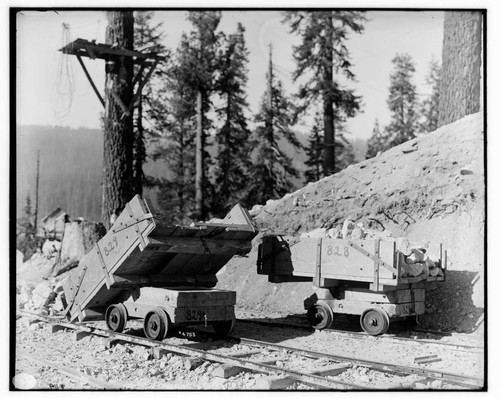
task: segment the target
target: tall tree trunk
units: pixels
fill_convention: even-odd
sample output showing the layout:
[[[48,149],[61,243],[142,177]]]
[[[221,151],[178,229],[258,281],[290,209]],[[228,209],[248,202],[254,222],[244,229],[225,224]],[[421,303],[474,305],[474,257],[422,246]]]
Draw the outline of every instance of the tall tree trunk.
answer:
[[[270,143],[271,147],[275,147],[274,136],[273,103],[273,74],[272,51],[272,45],[270,42],[269,47],[269,61],[268,70],[267,93],[267,110],[265,124],[266,131],[266,135],[268,135],[268,142]],[[275,198],[276,186],[277,186],[275,178],[271,178],[269,182],[268,190],[271,194],[271,198]],[[272,161],[269,166],[269,173],[273,176],[274,174],[273,165]]]
[[[144,130],[142,122],[143,110],[142,96],[139,97],[137,108],[137,118],[136,122],[135,143],[134,166],[134,190],[136,194],[142,195],[143,191],[143,163],[145,156],[144,134]]]
[[[35,195],[35,199],[34,220],[34,225],[35,237],[37,233],[38,219],[39,197],[39,189],[40,169],[40,151],[38,151],[37,154],[37,165],[36,178]]]
[[[442,55],[442,65],[439,91],[440,95],[439,102],[438,127],[448,124],[465,116],[479,111],[481,106],[481,64],[482,22],[482,13],[478,11],[471,12],[465,11],[446,11],[444,21],[444,35]]]
[[[323,167],[325,176],[333,174],[335,170],[335,140],[333,103],[333,99],[330,92],[327,89],[323,91],[323,108],[324,130],[324,150]],[[333,82],[333,74],[332,70],[333,66],[333,41],[332,37],[333,33],[333,23],[331,15],[328,21],[328,25],[326,31],[326,50],[323,82],[326,87],[330,87]]]
[[[204,152],[205,140],[203,124],[203,94],[201,90],[197,93],[197,123],[196,146],[196,166],[195,189],[195,203],[196,215],[199,220],[205,220],[204,191]]]
[[[134,141],[133,126],[133,115],[125,116],[121,108],[112,94],[112,92],[122,100],[124,104],[129,105],[133,96],[133,64],[132,57],[115,57],[111,63],[107,63],[106,84],[106,98],[105,119],[102,194],[102,220],[107,229],[110,225],[110,218],[113,213],[121,211],[134,194],[133,175],[133,145]],[[107,13],[108,25],[106,33],[106,44],[115,45],[119,48],[133,49],[133,11],[111,11]]]

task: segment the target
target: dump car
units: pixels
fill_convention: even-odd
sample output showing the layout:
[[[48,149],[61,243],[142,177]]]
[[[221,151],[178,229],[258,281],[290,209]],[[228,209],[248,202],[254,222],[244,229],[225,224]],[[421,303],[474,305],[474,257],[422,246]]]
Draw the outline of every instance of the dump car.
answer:
[[[216,273],[235,255],[243,255],[250,251],[252,239],[257,233],[247,212],[237,204],[224,219],[217,223],[194,223],[189,226],[162,225],[151,211],[146,201],[137,194],[126,206],[104,237],[81,260],[78,267],[70,271],[63,284],[67,305],[65,314],[70,321],[81,321],[104,318],[110,330],[121,332],[130,318],[143,319],[146,337],[161,341],[174,326],[196,325],[213,326],[215,332],[223,335],[231,332],[235,319],[234,310],[236,292],[214,289],[217,282]]]
[[[363,330],[372,335],[379,335],[387,332],[391,320],[415,317],[425,312],[425,287],[428,282],[443,281],[445,277],[446,261],[446,254],[441,245],[431,245],[428,249],[427,262],[421,266],[422,272],[419,276],[411,272],[418,264],[407,264],[404,255],[396,249],[395,241],[318,238],[303,238],[269,235],[263,237],[262,242],[259,246],[257,273],[269,276],[269,281],[274,283],[287,282],[312,281],[316,289],[316,293],[304,302],[309,323],[316,329],[328,328],[333,324],[336,314],[340,313],[359,321]],[[430,256],[435,256],[436,261],[429,260]]]

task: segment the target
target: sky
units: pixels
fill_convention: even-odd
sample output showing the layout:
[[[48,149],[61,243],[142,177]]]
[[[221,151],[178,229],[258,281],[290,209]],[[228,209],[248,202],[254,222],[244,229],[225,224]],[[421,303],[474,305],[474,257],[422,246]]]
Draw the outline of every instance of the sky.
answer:
[[[16,123],[21,124],[67,125],[73,127],[100,128],[100,114],[102,107],[74,56],[65,55],[58,51],[67,41],[80,38],[105,42],[106,17],[104,12],[77,11],[49,12],[23,11],[16,19],[17,30],[16,41],[17,56],[16,65],[17,70],[16,91],[18,97]],[[363,100],[363,112],[348,121],[348,128],[352,138],[368,139],[377,118],[382,126],[389,122],[390,116],[386,103],[388,95],[389,77],[393,67],[392,60],[396,53],[407,53],[412,56],[416,67],[414,78],[418,93],[422,96],[430,92],[424,81],[432,58],[440,61],[441,57],[444,12],[440,11],[373,11],[367,13],[364,34],[352,34],[347,44],[350,51],[356,81],[348,83]],[[279,11],[224,11],[219,29],[229,34],[235,31],[237,22],[241,22],[246,29],[245,36],[249,54],[247,95],[251,113],[256,113],[266,86],[265,76],[269,58],[269,43],[273,49],[273,62],[277,77],[282,80],[287,94],[296,93],[299,82],[293,82],[291,76],[295,68],[292,46],[300,43],[298,37],[289,33],[289,27],[281,23],[282,15]],[[156,11],[154,22],[163,22],[166,45],[172,49],[176,48],[182,33],[191,31],[191,24],[186,21],[186,11]],[[84,61],[98,88],[103,92],[104,82],[104,61],[85,58]],[[63,30],[63,24],[69,25],[69,30]]]

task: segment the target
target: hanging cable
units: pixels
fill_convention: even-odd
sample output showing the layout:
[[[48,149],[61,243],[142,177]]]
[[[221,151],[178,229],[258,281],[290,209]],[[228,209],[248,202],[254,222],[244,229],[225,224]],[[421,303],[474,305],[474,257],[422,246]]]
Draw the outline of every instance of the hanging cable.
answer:
[[[57,75],[55,89],[55,94],[52,102],[55,115],[58,119],[63,119],[70,113],[75,89],[75,75],[72,61],[68,54],[61,54],[58,64]],[[71,38],[70,25],[66,23],[62,23],[62,38],[61,43],[63,48],[71,42]]]

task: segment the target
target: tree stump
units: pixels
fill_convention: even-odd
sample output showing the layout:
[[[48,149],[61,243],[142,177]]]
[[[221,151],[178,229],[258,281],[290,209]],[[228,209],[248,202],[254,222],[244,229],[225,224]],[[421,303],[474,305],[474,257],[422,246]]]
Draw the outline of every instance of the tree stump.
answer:
[[[62,242],[61,250],[59,260],[56,264],[52,272],[54,277],[78,266],[80,259],[91,250],[100,239],[105,235],[106,231],[102,223],[78,222],[72,222],[67,224],[66,222],[64,236]]]

